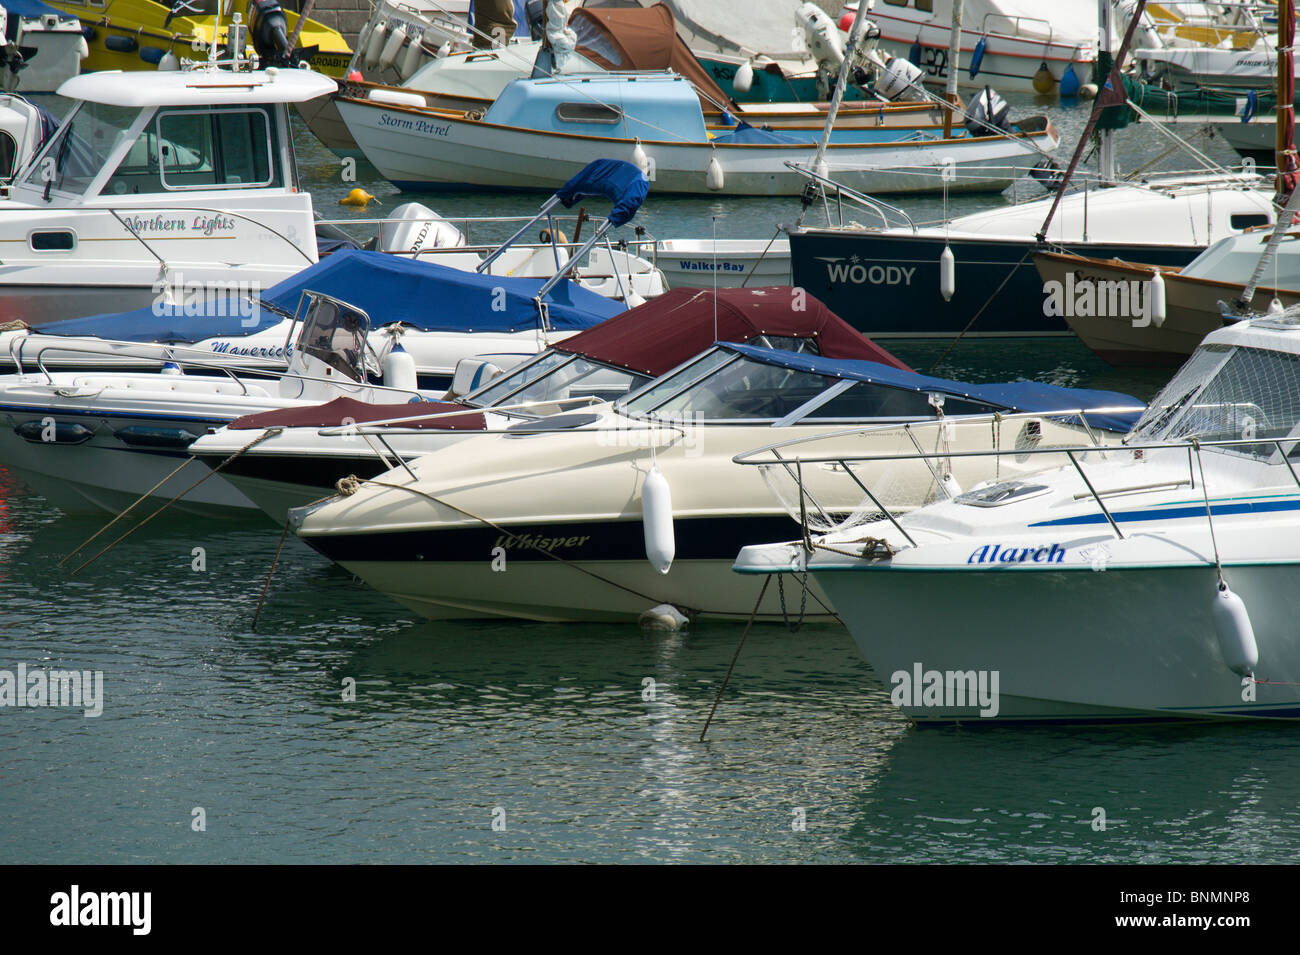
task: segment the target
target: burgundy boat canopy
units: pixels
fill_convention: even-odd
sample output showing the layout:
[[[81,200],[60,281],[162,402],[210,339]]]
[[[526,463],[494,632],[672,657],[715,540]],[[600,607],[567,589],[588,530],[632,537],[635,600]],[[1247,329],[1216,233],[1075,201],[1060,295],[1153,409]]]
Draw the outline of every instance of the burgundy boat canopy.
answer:
[[[578,8],[571,16],[568,25],[577,35],[576,51],[610,71],[644,71],[669,69],[690,81],[700,97],[702,108],[709,113],[724,108],[739,109],[719,87],[677,33],[675,19],[670,8],[661,2],[649,8]]]
[[[320,405],[272,410],[239,417],[227,426],[233,430],[306,427],[315,428],[340,427],[345,423],[354,424],[408,417],[424,414],[448,416],[406,423],[402,427],[450,430],[485,430],[487,421],[482,413],[471,411],[465,405],[448,402],[415,402],[391,404],[372,404],[345,397],[341,397]],[[467,412],[450,416],[449,412]]]
[[[911,371],[904,363],[854,329],[813,296],[788,286],[760,288],[674,289],[552,346],[557,350],[584,355],[594,360],[656,378],[720,341],[746,343],[760,335],[788,338],[809,338],[816,341],[819,354],[826,358],[868,360]]]

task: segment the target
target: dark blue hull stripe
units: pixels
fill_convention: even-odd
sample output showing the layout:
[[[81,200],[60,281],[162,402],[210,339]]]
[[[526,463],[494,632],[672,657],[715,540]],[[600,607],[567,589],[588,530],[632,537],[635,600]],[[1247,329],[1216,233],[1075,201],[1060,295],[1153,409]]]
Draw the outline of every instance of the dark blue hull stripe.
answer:
[[[1120,512],[1112,510],[1111,515],[1117,523],[1121,523],[1206,517],[1206,507],[1202,504],[1185,505]],[[1268,513],[1300,510],[1300,499],[1290,499],[1211,504],[1212,516],[1252,513]],[[1105,515],[1098,513],[1033,523],[1029,527],[1078,526],[1108,524]]]
[[[643,524],[639,519],[509,525],[504,532],[488,526],[459,526],[433,530],[302,537],[304,541],[334,562],[492,562],[494,548],[502,547],[511,562],[552,561],[556,557],[573,561],[646,561]],[[798,524],[785,514],[764,516],[733,515],[717,517],[677,519],[674,523],[675,560],[734,560],[740,549],[749,545],[798,537]]]

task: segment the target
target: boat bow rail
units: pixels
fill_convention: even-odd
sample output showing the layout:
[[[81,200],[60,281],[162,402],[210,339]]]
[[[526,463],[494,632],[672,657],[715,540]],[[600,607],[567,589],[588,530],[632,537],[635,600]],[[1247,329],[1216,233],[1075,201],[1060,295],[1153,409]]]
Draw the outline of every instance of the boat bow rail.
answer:
[[[1146,450],[1177,448],[1186,453],[1193,445],[1186,441],[1134,445],[1122,444],[1113,430],[1116,419],[1142,412],[1142,406],[1115,406],[944,417],[938,408],[936,419],[838,429],[762,446],[732,457],[735,464],[759,468],[771,492],[801,528],[806,542],[815,534],[841,533],[867,523],[888,520],[910,544],[915,541],[899,521],[901,515],[929,503],[955,498],[1053,468],[1053,464],[1074,468],[1104,514],[1108,514],[1101,499],[1109,492],[1096,492],[1082,468],[1089,456],[1107,461],[1114,455],[1141,456]],[[892,440],[895,450],[858,454],[844,452],[857,440],[879,450]],[[994,459],[991,478],[987,460]],[[969,475],[979,475],[977,483],[970,482]],[[819,445],[833,450],[819,452]]]
[[[828,203],[828,190],[836,196],[837,204],[838,222],[843,227],[843,199],[846,198],[880,217],[883,227],[887,229],[893,227],[890,219],[891,215],[900,220],[914,233],[918,231],[916,223],[904,210],[845,185],[838,183],[822,172],[797,161],[787,161],[786,166],[798,174],[807,178],[809,183],[805,190],[805,196],[810,189],[819,188],[824,202]],[[827,203],[826,208],[828,222],[830,220],[830,211]]]

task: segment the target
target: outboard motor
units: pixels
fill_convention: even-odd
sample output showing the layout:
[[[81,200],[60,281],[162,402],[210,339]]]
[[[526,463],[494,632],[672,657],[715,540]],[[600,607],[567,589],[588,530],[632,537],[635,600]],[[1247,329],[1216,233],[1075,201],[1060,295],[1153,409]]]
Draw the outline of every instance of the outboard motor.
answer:
[[[283,10],[277,0],[249,0],[247,16],[251,42],[262,66],[291,67],[297,65],[288,37],[287,21]]]
[[[926,97],[921,85],[923,76],[921,69],[903,57],[890,57],[882,71],[877,87],[877,92],[888,100],[901,102],[912,101],[923,101]]]
[[[968,107],[968,119],[965,125],[968,132],[972,135],[986,135],[996,132],[1011,132],[1011,125],[1007,118],[1011,107],[994,91],[987,85],[971,102]]]

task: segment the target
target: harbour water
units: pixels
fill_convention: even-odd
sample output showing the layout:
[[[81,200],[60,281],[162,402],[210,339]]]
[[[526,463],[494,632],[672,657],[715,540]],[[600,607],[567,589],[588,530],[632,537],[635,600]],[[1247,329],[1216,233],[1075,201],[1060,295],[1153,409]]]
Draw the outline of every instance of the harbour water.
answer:
[[[255,631],[250,624],[280,536],[274,525],[162,517],[74,576],[60,561],[104,521],[65,517],[0,469],[0,669],[102,671],[102,715],[45,706],[0,706],[0,850],[8,861],[77,863],[180,862],[1288,862],[1300,847],[1300,741],[1290,727],[1198,725],[1129,728],[916,730],[903,719],[845,632],[830,626],[752,629],[705,743],[697,740],[744,628],[715,622],[678,634],[647,634],[628,626],[423,622],[289,537]],[[1064,385],[1118,389],[1149,399],[1168,371],[1111,369],[1074,342],[958,344],[935,371],[978,381],[1026,377]],[[657,199],[652,196],[639,218],[657,237],[764,237],[799,213],[794,200]],[[356,182],[343,182],[338,161],[299,130],[299,160],[324,215],[355,184],[379,195],[384,204],[355,216],[378,215],[401,200],[361,164]],[[541,197],[446,193],[421,198],[446,216],[517,213],[534,209]],[[1121,157],[1130,169],[1165,148],[1157,134],[1139,127],[1121,135]],[[1051,106],[1047,111],[1063,131],[1063,163],[1087,112]],[[935,365],[945,342],[895,349],[919,370]],[[1051,608],[1029,608],[1008,626],[1052,628]],[[938,217],[942,201],[906,201],[918,219]],[[954,214],[1000,201],[996,196],[953,201]],[[1231,151],[1213,142],[1209,154],[1228,162]]]

